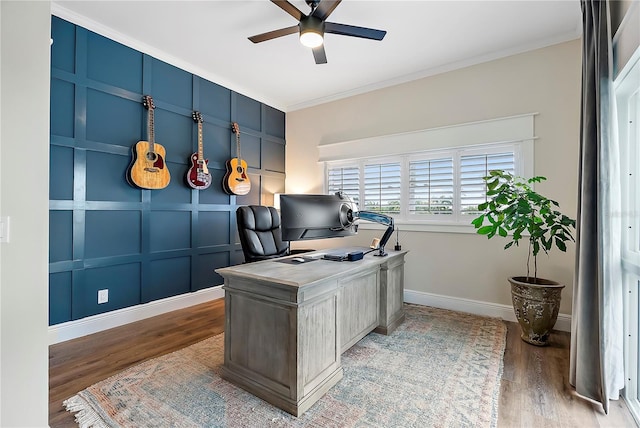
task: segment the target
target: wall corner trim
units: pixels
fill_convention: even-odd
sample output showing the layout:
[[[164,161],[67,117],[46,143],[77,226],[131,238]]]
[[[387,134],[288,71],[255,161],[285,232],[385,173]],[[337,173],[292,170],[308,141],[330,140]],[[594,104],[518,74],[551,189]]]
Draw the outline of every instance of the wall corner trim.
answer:
[[[509,322],[517,322],[512,306],[494,303],[441,295],[405,289],[404,296],[404,302],[409,303],[469,313],[482,316],[497,317]],[[571,328],[571,315],[567,314],[559,314],[554,329],[565,332],[570,332]]]
[[[224,297],[224,292],[221,285],[194,292],[171,297],[113,311],[55,325],[48,328],[49,345],[77,338],[158,315]]]

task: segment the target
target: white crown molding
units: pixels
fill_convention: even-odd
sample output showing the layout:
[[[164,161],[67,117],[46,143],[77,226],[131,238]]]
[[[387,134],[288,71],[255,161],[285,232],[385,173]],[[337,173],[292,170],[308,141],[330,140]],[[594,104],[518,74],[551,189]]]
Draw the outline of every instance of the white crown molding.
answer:
[[[287,106],[284,112],[291,112],[342,99],[409,82],[436,75],[507,57],[566,42],[580,38],[582,33],[581,26],[578,26],[575,30],[552,37],[498,51],[428,69],[413,73],[378,82],[335,94]]]
[[[48,334],[50,345],[95,333],[176,310],[224,297],[224,292],[221,285],[194,292],[167,298],[88,317],[78,320],[66,322],[49,327]]]
[[[495,317],[500,318],[506,321],[517,322],[512,306],[494,303],[441,295],[405,289],[404,294],[404,301],[408,303],[434,307],[444,309],[468,313],[482,316]],[[559,314],[554,329],[560,331],[571,332],[571,315],[567,314]]]

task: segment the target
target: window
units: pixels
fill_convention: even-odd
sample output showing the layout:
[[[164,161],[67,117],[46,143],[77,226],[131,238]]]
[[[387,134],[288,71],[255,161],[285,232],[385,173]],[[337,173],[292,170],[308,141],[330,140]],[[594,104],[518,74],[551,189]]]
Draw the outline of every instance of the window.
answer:
[[[521,146],[516,143],[466,147],[448,150],[407,154],[390,158],[353,161],[347,166],[342,162],[337,163],[327,162],[326,176],[328,193],[344,192],[354,200],[364,202],[358,205],[361,210],[372,211],[395,216],[396,221],[412,223],[445,223],[469,225],[472,217],[478,214],[477,205],[486,201],[486,187],[483,177],[487,176],[491,170],[500,169],[516,174],[521,174],[522,169],[519,164]]]
[[[325,188],[328,193],[342,191],[358,203],[359,209],[392,215],[397,223],[415,230],[443,230],[457,232],[475,232],[470,222],[477,213],[477,206],[486,200],[486,188],[482,178],[494,169],[502,169],[527,178],[533,175],[534,113],[516,116],[410,132],[321,145],[319,149],[320,160],[325,166]]]
[[[487,201],[486,193],[487,189],[483,177],[488,176],[490,171],[499,169],[514,174],[515,168],[514,151],[507,151],[500,153],[486,153],[462,156],[460,162],[460,195],[461,215],[476,216],[481,213],[477,208],[478,205]]]
[[[615,82],[616,88],[615,92],[618,114],[618,128],[620,148],[620,168],[622,213],[621,224],[621,253],[622,279],[624,287],[625,305],[624,315],[625,321],[625,388],[623,392],[627,404],[636,421],[640,421],[640,213],[640,50],[637,50],[635,63],[629,60],[630,65],[626,73],[621,71],[620,76]]]
[[[357,166],[347,166],[343,167],[335,166],[327,171],[327,188],[329,194],[334,194],[337,192],[343,192],[358,204],[360,200],[359,195],[360,184],[359,169]]]
[[[364,195],[364,210],[373,211],[385,214],[400,214],[401,192],[401,169],[399,161],[398,162],[384,163],[364,164],[364,171],[363,185]]]
[[[624,174],[622,178],[623,186],[622,204],[623,211],[627,225],[627,229],[623,235],[623,257],[640,266],[640,215],[636,215],[640,212],[640,186],[638,181],[640,176],[640,136],[640,88],[628,97],[627,109],[628,119],[626,125],[626,132],[622,134],[625,138],[621,143],[623,154],[623,168]]]
[[[450,216],[453,214],[454,193],[454,180],[453,159],[450,157],[446,158],[418,160],[409,160],[409,192],[408,207],[410,216],[422,217],[431,215]]]

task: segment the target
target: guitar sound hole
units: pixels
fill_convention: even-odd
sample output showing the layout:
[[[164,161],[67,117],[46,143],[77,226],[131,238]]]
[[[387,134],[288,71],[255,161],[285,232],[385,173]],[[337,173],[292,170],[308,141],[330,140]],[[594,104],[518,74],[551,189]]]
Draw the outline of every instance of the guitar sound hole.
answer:
[[[243,170],[244,169],[240,166],[237,167],[237,172],[241,174],[242,174]]]
[[[156,161],[158,157],[156,153],[152,152],[147,152],[146,155],[146,159],[151,162],[155,162]]]

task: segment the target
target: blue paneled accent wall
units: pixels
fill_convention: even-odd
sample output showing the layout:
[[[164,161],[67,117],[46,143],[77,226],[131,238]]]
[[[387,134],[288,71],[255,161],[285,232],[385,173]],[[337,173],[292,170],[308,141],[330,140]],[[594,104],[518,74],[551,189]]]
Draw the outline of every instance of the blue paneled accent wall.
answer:
[[[272,204],[274,193],[284,191],[285,116],[283,112],[61,19],[52,17],[50,182],[50,325],[195,291],[222,284],[214,269],[243,262],[235,222],[235,210],[240,204]],[[165,147],[171,182],[164,190],[146,190],[132,187],[125,178],[132,158],[131,147],[138,141],[147,139],[147,112],[142,103],[143,94],[152,96],[155,107],[155,141]],[[252,187],[248,196],[230,196],[223,191],[222,182],[225,172],[225,162],[236,155],[236,142],[230,122],[239,123],[243,159],[247,161]],[[194,110],[202,113],[204,154],[214,181],[207,190],[194,190],[186,184],[185,176],[190,164],[190,155],[197,151],[197,126],[191,117]],[[100,289],[109,289],[109,303],[98,304],[97,295]]]

